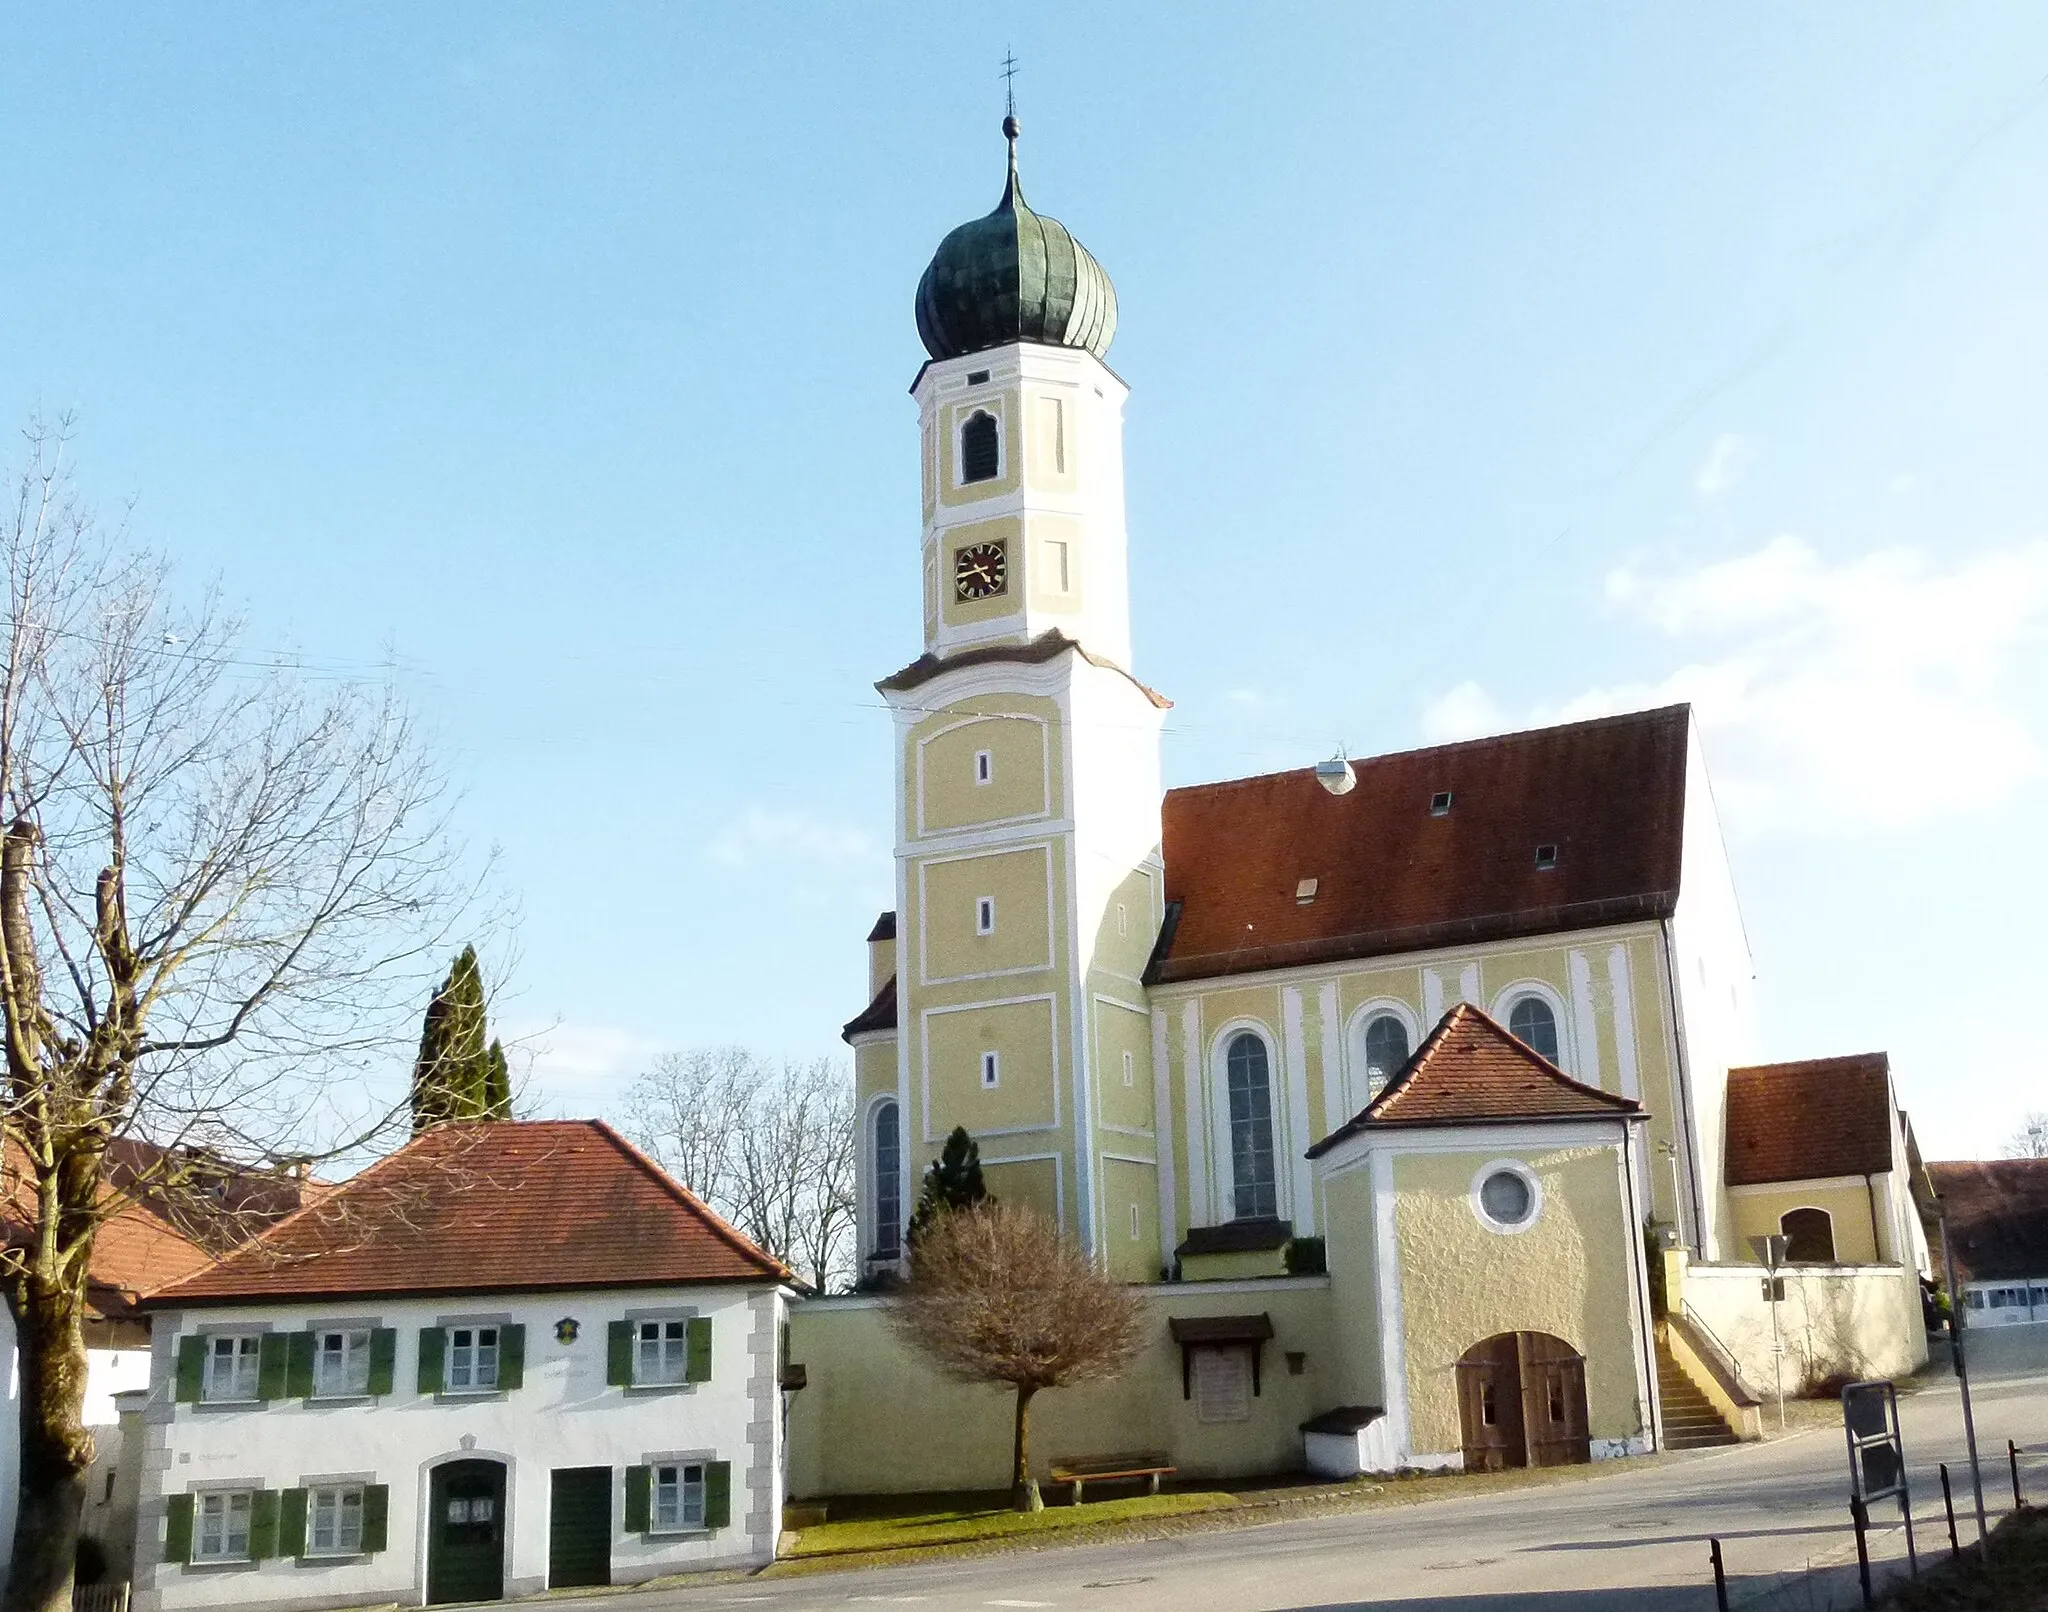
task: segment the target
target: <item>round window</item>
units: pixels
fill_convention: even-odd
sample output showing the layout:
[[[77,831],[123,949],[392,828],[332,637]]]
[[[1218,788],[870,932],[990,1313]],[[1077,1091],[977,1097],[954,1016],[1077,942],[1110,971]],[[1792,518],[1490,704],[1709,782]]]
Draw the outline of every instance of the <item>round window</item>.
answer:
[[[1528,1180],[1518,1172],[1507,1169],[1497,1169],[1485,1178],[1479,1189],[1480,1206],[1490,1219],[1503,1226],[1520,1226],[1531,1218],[1534,1210],[1534,1193]]]

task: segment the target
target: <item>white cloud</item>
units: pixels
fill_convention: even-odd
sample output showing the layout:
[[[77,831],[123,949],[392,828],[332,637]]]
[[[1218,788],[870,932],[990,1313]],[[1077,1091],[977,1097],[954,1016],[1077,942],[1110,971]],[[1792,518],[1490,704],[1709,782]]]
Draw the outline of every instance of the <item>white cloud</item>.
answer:
[[[1754,456],[1754,448],[1750,440],[1736,433],[1722,433],[1715,438],[1695,472],[1694,487],[1697,494],[1703,498],[1717,497],[1735,486]]]
[[[2048,770],[2038,729],[2045,694],[2038,647],[2048,626],[2048,541],[1990,551],[1943,568],[1915,551],[1892,548],[1833,565],[1789,535],[1741,557],[1664,575],[1623,567],[1607,578],[1609,604],[1688,648],[1691,659],[1662,678],[1589,690],[1556,705],[1506,713],[1477,684],[1460,684],[1423,711],[1424,730],[1439,740],[1529,723],[1560,721],[1684,700],[1693,703],[1707,740],[1722,810],[1734,826],[1753,832],[1779,827],[1818,832],[1901,828],[1999,803]]]

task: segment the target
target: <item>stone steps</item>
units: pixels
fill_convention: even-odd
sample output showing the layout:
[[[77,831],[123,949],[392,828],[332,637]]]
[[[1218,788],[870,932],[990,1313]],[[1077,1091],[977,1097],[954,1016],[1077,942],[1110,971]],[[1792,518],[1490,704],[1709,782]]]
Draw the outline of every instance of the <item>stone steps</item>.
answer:
[[[1657,1350],[1660,1393],[1663,1405],[1664,1447],[1672,1451],[1733,1445],[1739,1442],[1736,1434],[1660,1342]]]

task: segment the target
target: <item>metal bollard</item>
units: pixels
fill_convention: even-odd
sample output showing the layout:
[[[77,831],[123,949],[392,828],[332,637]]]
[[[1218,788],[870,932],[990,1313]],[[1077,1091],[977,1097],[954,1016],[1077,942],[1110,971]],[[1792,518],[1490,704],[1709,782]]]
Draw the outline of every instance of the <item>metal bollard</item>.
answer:
[[[1959,1558],[1960,1550],[1948,1469],[1944,1462],[1939,1467],[1939,1471],[1951,1550],[1951,1561]]]
[[[2017,1446],[2013,1440],[2008,1439],[2008,1451],[2014,1507],[2015,1512],[2025,1509],[2026,1505],[2022,1490],[2019,1470]]]
[[[1852,1496],[1850,1503],[1856,1541],[1863,1608],[1868,1612],[1874,1607],[1872,1579],[1867,1546],[1867,1511],[1860,1498]]]
[[[1721,1545],[1718,1538],[1710,1537],[1710,1558],[1714,1575],[1718,1612],[1729,1612],[1729,1606]]]

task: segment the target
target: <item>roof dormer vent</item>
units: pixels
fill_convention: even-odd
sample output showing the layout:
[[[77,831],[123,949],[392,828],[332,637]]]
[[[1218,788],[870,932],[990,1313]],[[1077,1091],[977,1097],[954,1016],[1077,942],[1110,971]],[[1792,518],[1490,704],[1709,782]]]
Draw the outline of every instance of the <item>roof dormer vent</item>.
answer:
[[[1298,880],[1295,894],[1296,904],[1305,905],[1312,903],[1318,892],[1319,880],[1313,876]]]
[[[1559,849],[1555,843],[1545,843],[1537,845],[1535,853],[1535,865],[1538,870],[1552,870],[1558,865]]]
[[[1453,802],[1453,791],[1443,790],[1432,794],[1429,810],[1431,817],[1443,817],[1449,815]]]

